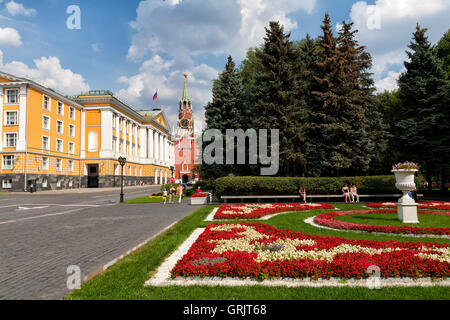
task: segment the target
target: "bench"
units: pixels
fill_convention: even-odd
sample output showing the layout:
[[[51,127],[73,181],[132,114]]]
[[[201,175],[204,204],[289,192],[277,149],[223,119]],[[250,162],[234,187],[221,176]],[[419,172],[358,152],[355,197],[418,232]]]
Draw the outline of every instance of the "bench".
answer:
[[[262,199],[275,199],[276,202],[278,202],[278,199],[290,199],[293,203],[297,198],[300,201],[299,195],[247,195],[245,196],[222,196],[221,199],[223,199],[226,204],[230,200],[240,200],[243,204],[244,200],[253,199],[257,199],[258,202],[261,202]],[[359,195],[360,201],[362,197],[363,198],[373,198],[377,199],[392,198],[399,199],[403,194],[369,194],[367,195]],[[342,195],[307,195],[307,199],[326,199],[327,203],[331,199],[342,199],[345,197]],[[418,194],[417,197],[423,197],[423,194]]]

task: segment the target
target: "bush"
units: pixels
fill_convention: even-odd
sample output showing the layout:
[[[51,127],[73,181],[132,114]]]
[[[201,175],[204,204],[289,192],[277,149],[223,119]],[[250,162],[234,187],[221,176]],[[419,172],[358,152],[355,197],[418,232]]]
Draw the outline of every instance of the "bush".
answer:
[[[299,188],[304,184],[307,194],[314,195],[337,194],[342,194],[342,188],[346,183],[350,187],[354,182],[358,189],[358,194],[382,194],[399,193],[399,191],[395,186],[395,175],[387,176],[369,176],[347,177],[329,177],[311,178],[289,177],[265,177],[261,176],[255,177],[223,177],[216,180],[216,192],[218,196],[229,195],[293,195],[298,194]],[[416,178],[416,186],[419,187],[422,182],[422,178]]]

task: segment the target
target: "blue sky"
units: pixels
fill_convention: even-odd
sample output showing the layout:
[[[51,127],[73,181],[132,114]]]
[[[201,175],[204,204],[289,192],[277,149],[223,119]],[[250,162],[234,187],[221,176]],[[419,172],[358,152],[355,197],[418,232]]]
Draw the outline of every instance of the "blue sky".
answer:
[[[279,20],[290,33],[293,40],[301,39],[308,33],[314,37],[322,33],[320,28],[325,12],[329,13],[335,26],[344,20],[353,21],[359,30],[358,39],[373,54],[375,79],[379,91],[395,88],[397,79],[406,58],[405,52],[417,22],[428,28],[430,40],[436,42],[449,27],[450,0],[376,0],[366,1],[344,0],[220,0],[138,0],[118,1],[96,0],[73,1],[59,0],[0,0],[0,69],[19,76],[28,77],[69,95],[92,89],[108,89],[137,109],[149,109],[155,107],[151,97],[158,87],[160,105],[174,125],[177,113],[177,102],[181,95],[183,83],[183,73],[189,73],[189,86],[198,125],[202,122],[203,106],[210,100],[212,81],[223,68],[229,53],[239,63],[245,55],[247,48],[261,43],[265,28],[270,20]],[[65,26],[69,15],[65,12],[70,5],[79,5],[81,12],[81,30],[70,30]]]

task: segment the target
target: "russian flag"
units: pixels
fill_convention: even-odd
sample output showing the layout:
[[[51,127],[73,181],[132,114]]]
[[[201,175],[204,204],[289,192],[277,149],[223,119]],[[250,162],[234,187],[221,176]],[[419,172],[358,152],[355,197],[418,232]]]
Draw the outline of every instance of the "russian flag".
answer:
[[[155,101],[158,97],[157,93],[156,91],[153,97],[153,101]]]

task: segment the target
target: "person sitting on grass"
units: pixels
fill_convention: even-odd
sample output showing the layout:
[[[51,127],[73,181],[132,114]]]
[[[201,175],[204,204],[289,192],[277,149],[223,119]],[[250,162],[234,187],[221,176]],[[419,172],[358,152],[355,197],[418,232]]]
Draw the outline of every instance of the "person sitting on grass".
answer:
[[[356,203],[359,203],[359,196],[357,192],[357,188],[355,183],[353,183],[351,188],[350,190],[352,201],[353,202],[355,202],[355,197],[356,199]]]
[[[342,189],[343,195],[345,198],[345,203],[347,203],[351,202],[350,196],[350,192],[349,188],[347,184],[346,183]]]
[[[304,186],[301,186],[299,190],[299,195],[301,200],[303,200],[306,205],[306,190]]]

